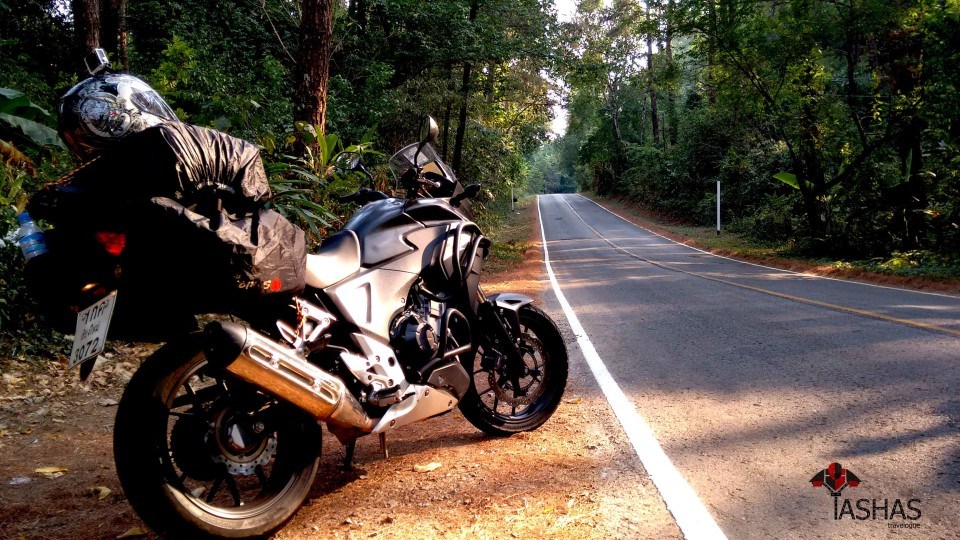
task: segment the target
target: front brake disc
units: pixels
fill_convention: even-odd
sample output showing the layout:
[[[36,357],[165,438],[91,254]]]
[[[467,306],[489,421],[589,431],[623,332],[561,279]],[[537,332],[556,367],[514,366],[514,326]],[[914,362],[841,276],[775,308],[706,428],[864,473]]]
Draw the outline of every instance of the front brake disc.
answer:
[[[507,404],[512,407],[516,407],[531,404],[542,392],[542,368],[536,359],[544,357],[543,342],[527,333],[523,333],[521,342],[518,346],[524,360],[523,374],[520,378],[521,388],[517,389],[512,388],[513,384],[507,374],[509,369],[505,364],[507,356],[500,356],[496,366],[488,373],[488,381],[499,401]],[[533,367],[527,364],[526,360],[529,356],[532,361]],[[517,390],[523,391],[522,395],[517,395]],[[529,380],[524,387],[525,378]],[[536,378],[539,374],[540,378]]]

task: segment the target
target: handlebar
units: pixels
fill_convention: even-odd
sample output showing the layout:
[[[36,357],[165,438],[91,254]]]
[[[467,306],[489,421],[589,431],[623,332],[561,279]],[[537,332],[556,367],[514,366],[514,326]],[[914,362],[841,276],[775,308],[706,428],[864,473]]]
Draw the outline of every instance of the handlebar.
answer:
[[[447,179],[442,175],[429,171],[422,173],[418,181],[429,186],[436,188],[441,187],[443,182]]]
[[[363,205],[375,201],[389,198],[387,195],[380,191],[367,188],[361,188],[352,194],[338,197],[338,201],[342,203],[353,202]]]

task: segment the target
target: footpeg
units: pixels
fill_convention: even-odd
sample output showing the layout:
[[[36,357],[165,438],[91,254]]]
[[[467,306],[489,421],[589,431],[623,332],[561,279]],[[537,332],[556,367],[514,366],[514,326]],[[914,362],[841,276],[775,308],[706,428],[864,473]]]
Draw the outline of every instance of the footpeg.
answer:
[[[401,394],[399,386],[394,386],[389,388],[372,393],[368,399],[369,403],[377,407],[387,407],[401,401]]]

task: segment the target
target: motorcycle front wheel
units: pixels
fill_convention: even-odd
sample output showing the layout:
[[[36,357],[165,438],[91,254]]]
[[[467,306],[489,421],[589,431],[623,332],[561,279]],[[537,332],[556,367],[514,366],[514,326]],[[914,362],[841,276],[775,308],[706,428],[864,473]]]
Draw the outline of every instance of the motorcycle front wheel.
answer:
[[[536,429],[549,419],[559,405],[565,388],[568,371],[567,351],[561,334],[553,320],[546,313],[531,305],[520,307],[519,314],[521,335],[518,345],[523,362],[522,366],[511,366],[505,354],[498,350],[496,344],[481,345],[472,363],[465,366],[471,375],[471,387],[458,405],[465,418],[482,431],[490,435],[503,436]]]
[[[146,360],[129,383],[118,406],[114,435],[114,454],[117,472],[127,499],[147,525],[167,538],[257,538],[276,530],[295,514],[308,494],[319,464],[322,434],[316,421],[306,414],[208,366],[202,334],[194,334],[180,342],[164,346]]]

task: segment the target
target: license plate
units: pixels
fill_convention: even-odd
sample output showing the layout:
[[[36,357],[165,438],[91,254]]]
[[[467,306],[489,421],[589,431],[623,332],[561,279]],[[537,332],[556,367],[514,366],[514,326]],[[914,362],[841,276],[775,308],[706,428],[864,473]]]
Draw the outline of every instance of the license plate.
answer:
[[[104,350],[108,331],[116,301],[117,292],[113,291],[108,295],[82,311],[78,313],[76,330],[74,336],[73,347],[68,365],[68,369],[98,355]]]

